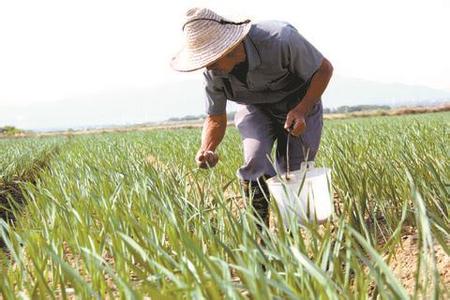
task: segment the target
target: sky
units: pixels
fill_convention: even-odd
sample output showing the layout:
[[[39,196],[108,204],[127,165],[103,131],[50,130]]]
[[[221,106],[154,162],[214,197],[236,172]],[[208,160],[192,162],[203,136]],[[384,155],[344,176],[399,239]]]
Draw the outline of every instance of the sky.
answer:
[[[450,17],[450,0],[344,0],[246,1],[238,0],[216,1],[177,1],[173,0],[157,1],[103,1],[93,0],[63,1],[43,1],[0,0],[0,107],[19,107],[44,102],[60,101],[95,94],[121,92],[132,89],[145,89],[200,78],[202,72],[178,73],[170,69],[169,61],[181,47],[183,40],[182,26],[184,14],[189,7],[207,7],[228,18],[237,20],[249,18],[253,21],[276,19],[290,22],[332,62],[336,74],[344,76],[388,83],[392,82],[425,86],[450,91]]]

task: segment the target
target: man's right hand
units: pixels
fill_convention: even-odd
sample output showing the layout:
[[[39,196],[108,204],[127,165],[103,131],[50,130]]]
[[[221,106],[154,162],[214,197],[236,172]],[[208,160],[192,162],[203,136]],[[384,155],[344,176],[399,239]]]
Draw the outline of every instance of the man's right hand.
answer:
[[[216,115],[208,115],[204,122],[202,133],[202,142],[200,148],[195,157],[196,162],[199,167],[205,169],[213,167],[216,165],[219,159],[218,155],[214,152],[222,140],[224,136],[227,126],[227,117],[226,113]]]
[[[197,154],[195,158],[197,164],[199,168],[201,168],[205,169],[214,167],[217,163],[219,159],[218,155],[212,151],[207,151],[200,149]]]

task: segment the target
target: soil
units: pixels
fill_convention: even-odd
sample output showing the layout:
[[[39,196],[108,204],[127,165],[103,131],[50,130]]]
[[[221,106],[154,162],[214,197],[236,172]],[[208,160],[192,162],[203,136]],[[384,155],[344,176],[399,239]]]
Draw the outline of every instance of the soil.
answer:
[[[14,207],[11,207],[11,200],[18,205],[22,205],[24,201],[24,198],[20,189],[19,184],[19,183],[15,182],[11,183],[4,184],[0,183],[0,218],[6,221],[15,219],[14,215],[9,211]],[[9,195],[10,201],[8,198]]]
[[[7,223],[11,223],[15,221],[15,217],[13,212],[16,207],[22,206],[24,202],[24,198],[19,186],[19,183],[15,182],[10,183],[6,184],[0,182],[0,219],[2,219]],[[5,245],[4,241],[0,236],[0,250],[5,249]]]
[[[27,182],[35,184],[40,172],[49,166],[50,161],[53,155],[59,154],[59,147],[54,147],[48,152],[42,154],[42,156],[33,161],[32,167],[30,169],[24,170],[23,174],[19,177],[17,176],[7,181],[0,180],[0,219],[4,220],[7,223],[14,223],[15,219],[14,211],[24,205],[25,199],[21,189],[21,184]],[[5,247],[3,239],[0,238],[0,249],[4,249]]]
[[[402,237],[402,246],[397,248],[395,251],[393,259],[389,263],[389,265],[394,274],[400,281],[410,295],[414,294],[415,286],[415,277],[419,254],[419,240],[416,233],[412,233]],[[441,291],[450,291],[450,258],[439,244],[435,243],[433,251],[435,256],[437,269],[439,273],[440,279],[443,284],[441,287]],[[431,275],[428,276],[429,282],[429,288],[431,288]],[[427,266],[428,270],[432,269],[429,263]],[[424,271],[422,275],[427,275]]]

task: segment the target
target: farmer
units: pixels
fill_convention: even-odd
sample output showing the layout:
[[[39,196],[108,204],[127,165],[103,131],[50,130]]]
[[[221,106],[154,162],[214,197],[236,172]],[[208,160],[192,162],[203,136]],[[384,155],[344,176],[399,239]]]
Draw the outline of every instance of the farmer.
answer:
[[[206,103],[207,116],[203,128],[201,146],[195,158],[199,168],[214,167],[219,159],[215,152],[224,136],[227,125],[226,104],[228,100],[238,103],[238,108],[234,120],[242,138],[244,153],[244,163],[237,171],[246,199],[251,202],[257,217],[267,224],[269,219],[268,204],[269,195],[265,179],[273,176],[278,172],[285,172],[287,167],[286,154],[287,136],[291,134],[289,141],[289,170],[299,169],[302,161],[313,161],[319,148],[322,126],[322,108],[321,97],[332,75],[333,68],[329,61],[290,24],[278,21],[269,21],[251,24],[250,20],[235,22],[226,19],[206,8],[194,8],[187,11],[183,29],[185,36],[185,47],[171,60],[171,65],[176,71],[188,72],[204,68]],[[274,166],[268,158],[276,141],[276,160]]]

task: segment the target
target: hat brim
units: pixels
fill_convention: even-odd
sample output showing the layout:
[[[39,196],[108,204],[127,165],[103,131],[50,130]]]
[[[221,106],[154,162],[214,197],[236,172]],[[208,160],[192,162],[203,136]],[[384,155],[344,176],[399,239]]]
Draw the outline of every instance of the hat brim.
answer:
[[[251,26],[251,22],[239,26],[233,25],[225,25],[224,32],[224,36],[221,38],[214,41],[209,45],[200,49],[192,49],[185,46],[176,56],[172,58],[170,65],[174,70],[182,72],[189,72],[201,69],[214,62],[229,52],[243,40],[250,30]]]

